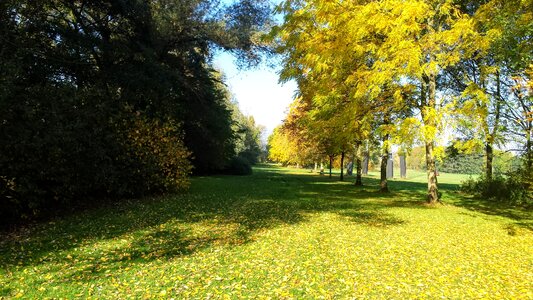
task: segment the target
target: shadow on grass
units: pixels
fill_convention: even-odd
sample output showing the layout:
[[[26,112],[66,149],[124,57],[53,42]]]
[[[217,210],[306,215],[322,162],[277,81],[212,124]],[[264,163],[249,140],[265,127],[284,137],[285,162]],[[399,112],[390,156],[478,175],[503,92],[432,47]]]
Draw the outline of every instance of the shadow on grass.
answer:
[[[473,211],[489,215],[493,215],[502,216],[514,220],[514,224],[520,227],[533,231],[533,213],[531,207],[513,207],[508,204],[492,200],[482,199],[463,195],[454,202],[455,205],[463,207]]]
[[[389,181],[390,193],[381,193],[377,190],[379,185],[379,179],[374,177],[364,177],[365,186],[343,191],[341,188],[351,184],[350,182],[343,182],[339,181],[335,178],[328,180],[330,178],[325,178],[320,182],[311,182],[310,185],[323,185],[328,186],[328,195],[339,198],[346,197],[360,201],[367,199],[378,200],[366,205],[368,207],[380,208],[387,207],[392,207],[416,209],[433,209],[433,207],[425,205],[427,184],[422,182],[414,182],[398,179]],[[515,207],[505,203],[472,197],[459,193],[460,185],[440,182],[438,190],[446,194],[443,200],[446,203],[465,208],[469,210],[488,215],[502,216],[514,220],[514,225],[531,230],[533,231],[533,214],[531,208]],[[353,179],[348,176],[348,180]]]
[[[25,266],[37,267],[51,263],[57,276],[67,281],[74,280],[88,281],[100,276],[105,276],[133,264],[141,264],[160,259],[170,259],[190,255],[213,246],[224,245],[236,247],[253,241],[254,234],[258,231],[286,224],[305,222],[307,213],[318,212],[328,212],[335,213],[361,225],[384,229],[405,224],[406,221],[385,212],[389,207],[429,209],[424,203],[426,185],[422,183],[399,181],[390,182],[392,193],[377,193],[378,179],[365,177],[365,187],[354,187],[352,182],[342,182],[314,174],[294,174],[286,170],[262,166],[256,169],[254,176],[225,176],[193,178],[191,190],[185,194],[149,199],[137,200],[83,212],[4,235],[0,240],[0,267],[7,272]],[[481,202],[458,197],[457,203],[464,207],[489,214],[498,214],[513,217],[516,221],[526,220],[525,216],[512,211],[481,206]],[[441,190],[448,192],[456,190],[458,186],[441,184]],[[11,291],[5,288],[0,290],[0,296],[8,296]],[[60,266],[82,266],[64,269]]]

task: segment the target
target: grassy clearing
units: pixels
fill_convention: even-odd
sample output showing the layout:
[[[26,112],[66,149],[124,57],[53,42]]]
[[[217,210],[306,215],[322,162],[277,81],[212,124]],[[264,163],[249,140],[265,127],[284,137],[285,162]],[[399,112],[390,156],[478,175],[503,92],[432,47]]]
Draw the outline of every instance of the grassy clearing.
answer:
[[[98,209],[34,226],[2,237],[0,244],[0,297],[45,298],[266,298],[379,298],[394,299],[417,298],[501,298],[533,299],[533,214],[529,211],[498,206],[462,196],[456,193],[459,176],[443,174],[438,178],[447,204],[436,209],[421,204],[424,198],[424,174],[410,173],[411,180],[391,180],[392,194],[376,193],[376,173],[365,178],[366,187],[356,188],[349,182],[341,182],[304,171],[263,166],[255,169],[254,176],[194,178],[189,194],[137,201]]]

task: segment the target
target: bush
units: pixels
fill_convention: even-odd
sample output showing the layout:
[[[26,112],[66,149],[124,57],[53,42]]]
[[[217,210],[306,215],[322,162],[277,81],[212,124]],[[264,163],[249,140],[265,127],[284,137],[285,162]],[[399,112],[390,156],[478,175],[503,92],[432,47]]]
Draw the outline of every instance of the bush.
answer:
[[[461,191],[491,200],[505,202],[514,205],[529,205],[533,204],[533,191],[531,190],[531,186],[528,182],[528,176],[522,171],[520,170],[504,176],[499,175],[490,180],[482,176],[478,179],[469,178],[469,179],[461,183]]]
[[[18,98],[4,97],[0,111],[5,111],[3,124],[0,128],[0,226],[17,222],[23,219],[54,213],[58,210],[71,209],[96,198],[141,196],[145,194],[187,188],[191,166],[188,160],[189,153],[183,144],[179,126],[170,122],[164,123],[135,116],[131,113],[117,111],[101,104],[96,96],[89,93],[74,95],[68,90],[59,90],[42,98],[33,97],[39,91],[33,91],[27,95],[22,94]]]
[[[252,168],[250,162],[246,159],[242,157],[237,156],[230,160],[229,165],[225,168],[224,173],[224,174],[235,175],[251,175],[252,173]]]
[[[140,118],[136,118],[126,127],[127,131],[126,142],[133,168],[134,177],[124,183],[131,185],[128,189],[132,194],[140,194],[151,192],[177,191],[186,189],[189,185],[189,175],[192,169],[189,159],[190,153],[185,147],[183,143],[183,138],[178,126],[171,121],[163,123],[157,120],[148,120]]]

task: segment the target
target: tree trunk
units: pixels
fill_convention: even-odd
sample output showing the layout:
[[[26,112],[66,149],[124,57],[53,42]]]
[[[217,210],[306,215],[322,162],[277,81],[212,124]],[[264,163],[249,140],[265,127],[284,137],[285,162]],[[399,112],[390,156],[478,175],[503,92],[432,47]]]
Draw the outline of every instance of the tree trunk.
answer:
[[[380,191],[383,192],[389,192],[388,186],[387,175],[388,164],[389,154],[389,148],[388,143],[389,139],[389,135],[388,133],[384,135],[383,140],[383,144],[381,164],[380,173]],[[387,126],[390,122],[388,113],[385,113],[383,120],[383,124]]]
[[[363,175],[368,175],[369,163],[369,152],[365,151],[363,155],[362,172]]]
[[[341,163],[340,161],[341,165],[340,176],[340,181],[343,181],[344,179],[344,172],[343,174],[344,168],[344,163],[345,153],[343,150],[341,153]]]
[[[359,150],[361,143],[362,142],[356,142],[354,152],[354,161],[356,165],[356,176],[355,185],[358,186],[362,186],[362,172],[361,159],[359,154]]]
[[[426,142],[426,158],[427,168],[428,184],[427,201],[431,204],[435,204],[439,202],[438,195],[437,179],[436,172],[437,172],[436,168],[436,164],[433,151],[434,149],[434,142],[433,141],[429,142]]]
[[[357,157],[356,160],[356,178],[355,185],[358,186],[362,186],[362,174],[361,161],[360,157]]]
[[[380,185],[380,191],[383,192],[388,192],[387,171],[388,160],[389,156],[388,149],[384,149],[383,152],[381,162],[381,167],[380,172],[381,170]]]
[[[486,178],[489,182],[490,181],[493,179],[493,157],[494,157],[492,144],[489,142],[488,142],[485,149],[486,151],[486,168],[485,172]]]
[[[437,124],[434,116],[427,115],[426,110],[436,110],[436,74],[433,73],[428,76],[424,76],[422,84],[421,95],[422,101],[421,114],[425,126],[436,128]],[[430,140],[425,140],[427,173],[428,182],[427,201],[430,204],[435,204],[440,202],[438,195],[438,188],[436,172],[436,162],[434,152],[434,137],[430,137]],[[428,92],[426,95],[426,87],[428,87]]]
[[[533,143],[531,133],[531,128],[526,135],[526,171],[528,171],[530,175],[531,174],[533,170],[532,171],[533,165]]]
[[[393,179],[394,177],[394,162],[393,158],[392,153],[389,153],[389,158],[387,162],[387,178],[389,179]]]
[[[333,177],[332,176],[332,168],[333,156],[330,155],[329,158],[329,178]]]
[[[495,97],[496,105],[494,115],[494,123],[493,128],[491,133],[489,129],[486,145],[486,177],[489,181],[493,179],[493,160],[494,156],[493,151],[493,146],[495,138],[498,132],[501,112],[501,107],[502,103],[501,98],[501,85],[500,76],[499,72],[496,72],[496,93]]]
[[[407,169],[406,168],[406,159],[405,154],[399,157],[400,159],[400,176],[401,178],[405,178],[407,177],[406,174]]]
[[[317,162],[315,162],[314,165],[313,173],[316,173],[318,166]]]

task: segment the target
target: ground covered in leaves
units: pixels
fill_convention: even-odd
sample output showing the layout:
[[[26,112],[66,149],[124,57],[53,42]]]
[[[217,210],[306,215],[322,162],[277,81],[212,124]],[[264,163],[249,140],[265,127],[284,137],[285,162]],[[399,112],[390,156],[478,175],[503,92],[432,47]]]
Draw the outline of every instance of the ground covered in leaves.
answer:
[[[136,201],[86,212],[2,234],[0,242],[0,298],[145,298],[206,299],[210,298],[299,299],[377,298],[390,299],[421,298],[429,299],[446,298],[533,299],[533,215],[531,211],[469,198],[457,193],[458,182],[465,177],[443,174],[438,178],[446,205],[430,208],[423,204],[425,184],[423,173],[411,173],[410,179],[390,181],[391,194],[376,193],[377,181],[373,175],[365,178],[365,187],[355,187],[350,181],[342,182],[302,170],[293,170],[264,166],[255,169],[254,176],[234,177],[230,176],[195,178],[188,194]]]

